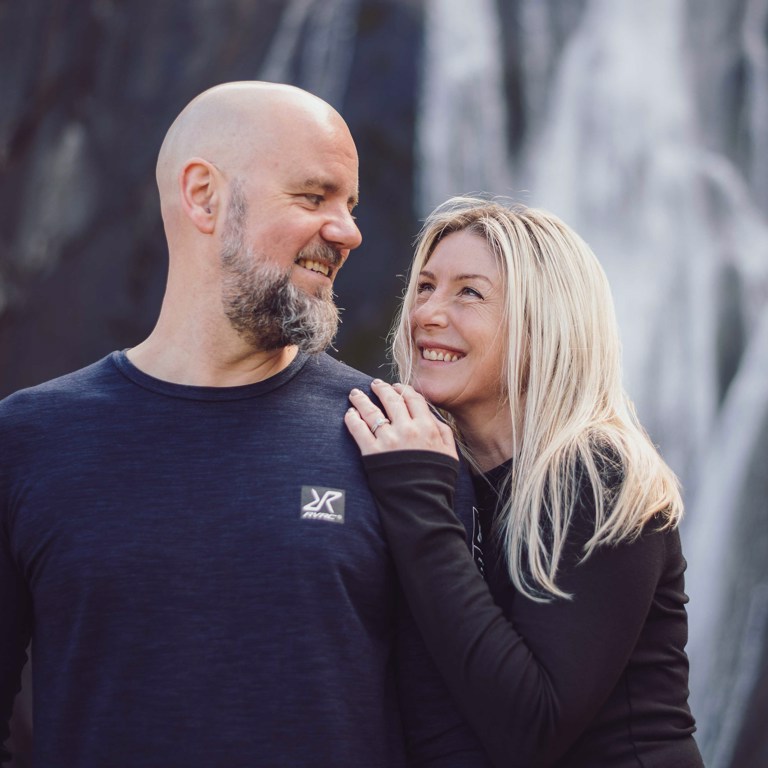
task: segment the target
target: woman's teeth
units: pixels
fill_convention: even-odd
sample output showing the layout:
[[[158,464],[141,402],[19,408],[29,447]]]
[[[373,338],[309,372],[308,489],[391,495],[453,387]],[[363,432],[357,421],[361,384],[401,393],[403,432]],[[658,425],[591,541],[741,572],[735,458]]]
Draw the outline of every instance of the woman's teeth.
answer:
[[[455,362],[460,359],[460,355],[450,352],[442,350],[425,348],[421,350],[423,359],[432,361]]]

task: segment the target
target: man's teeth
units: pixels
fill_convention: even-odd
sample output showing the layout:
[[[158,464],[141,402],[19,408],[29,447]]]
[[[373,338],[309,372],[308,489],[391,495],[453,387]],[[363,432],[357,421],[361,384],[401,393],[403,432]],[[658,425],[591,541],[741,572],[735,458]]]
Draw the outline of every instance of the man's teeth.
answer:
[[[330,275],[330,268],[328,265],[308,259],[299,259],[298,264],[303,267],[312,271],[318,272],[327,277]]]
[[[454,362],[458,361],[460,359],[460,355],[443,350],[423,348],[422,353],[422,357],[427,360],[433,361]]]

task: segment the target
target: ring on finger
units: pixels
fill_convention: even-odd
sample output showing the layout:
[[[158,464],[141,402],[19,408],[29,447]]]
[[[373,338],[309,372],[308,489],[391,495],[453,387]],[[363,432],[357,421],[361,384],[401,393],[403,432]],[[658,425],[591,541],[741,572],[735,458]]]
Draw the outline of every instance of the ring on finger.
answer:
[[[378,428],[385,424],[392,424],[388,418],[381,416],[383,417],[379,417],[371,427],[371,432],[374,437]]]

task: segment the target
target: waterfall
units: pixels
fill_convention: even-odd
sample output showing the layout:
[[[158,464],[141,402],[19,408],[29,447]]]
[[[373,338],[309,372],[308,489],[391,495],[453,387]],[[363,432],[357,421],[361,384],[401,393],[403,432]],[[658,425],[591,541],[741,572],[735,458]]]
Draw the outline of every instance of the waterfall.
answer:
[[[712,316],[696,310],[700,302],[712,307],[715,292],[716,256],[701,225],[706,204],[699,176],[700,159],[691,89],[684,75],[683,4],[678,0],[628,0],[622,4],[592,0],[559,61],[549,111],[540,140],[530,146],[534,200],[560,215],[580,232],[595,250],[611,280],[625,352],[626,383],[644,421],[679,471],[687,476],[695,467],[698,449],[706,439],[716,405]]]
[[[286,6],[278,28],[259,74],[260,79],[275,82],[291,82],[319,96],[340,110],[346,93],[354,49],[353,42],[356,32],[356,23],[359,0],[291,0]]]
[[[61,257],[61,244],[79,231],[88,221],[93,201],[90,183],[93,176],[92,160],[87,144],[87,134],[83,125],[72,121],[57,132],[49,130],[48,141],[44,147],[24,189],[25,203],[22,208],[15,251],[14,266],[18,274],[41,274],[54,269]]]
[[[565,216],[593,245],[611,280],[624,344],[626,383],[647,428],[683,481],[687,508],[683,534],[688,563],[692,708],[699,721],[700,741],[710,768],[728,767],[757,675],[768,619],[765,586],[768,581],[759,536],[746,537],[741,529],[752,519],[754,526],[766,526],[766,492],[749,469],[761,461],[768,420],[768,228],[746,180],[729,158],[704,144],[689,71],[692,62],[683,3],[664,0],[615,2],[592,0],[560,61],[546,129],[531,150],[535,199]],[[743,41],[754,49],[751,56],[754,81],[764,89],[750,103],[755,136],[756,168],[767,161],[763,108],[765,99],[764,46],[747,34]],[[721,345],[736,347],[732,372],[723,373]],[[736,316],[745,339],[727,335],[726,319]],[[752,12],[765,21],[765,1],[755,0]]]
[[[470,17],[449,0],[434,0],[426,4],[426,50],[419,120],[420,196],[422,210],[451,193],[473,189],[508,193],[510,179],[525,175],[533,202],[560,215],[591,243],[611,281],[624,348],[625,383],[650,434],[683,482],[687,512],[682,531],[688,562],[692,708],[699,721],[699,738],[709,768],[731,767],[763,667],[768,629],[768,476],[764,468],[768,439],[768,53],[766,42],[768,0],[746,0],[741,11],[718,3],[690,3],[683,0],[588,0],[560,49],[551,34],[552,14],[567,13],[558,4],[523,0],[517,6],[522,50],[516,51],[527,133],[516,154],[506,152],[501,89],[501,47],[488,28],[493,14],[485,2]],[[744,72],[741,112],[731,107],[735,71]],[[701,36],[718,43],[717,52],[702,54]],[[473,106],[480,97],[488,109]]]
[[[491,191],[498,194],[508,192],[508,156],[506,146],[507,128],[499,18],[493,0],[475,0],[470,11],[462,0],[427,0],[425,4],[425,52],[416,129],[416,150],[419,169],[416,181],[416,196],[420,214],[424,215],[449,196],[472,192]]]
[[[751,182],[756,199],[763,211],[768,211],[768,46],[766,42],[766,29],[768,29],[768,0],[748,0],[742,28],[743,43],[748,69],[749,86],[748,118],[752,148],[750,156]]]
[[[704,464],[703,479],[695,495],[690,527],[686,532],[686,554],[689,561],[688,591],[692,598],[689,612],[692,704],[700,721],[701,743],[711,768],[728,765],[754,685],[768,632],[768,573],[764,559],[768,548],[768,532],[765,525],[768,508],[768,474],[764,471],[768,432],[768,311],[766,307],[726,396]]]

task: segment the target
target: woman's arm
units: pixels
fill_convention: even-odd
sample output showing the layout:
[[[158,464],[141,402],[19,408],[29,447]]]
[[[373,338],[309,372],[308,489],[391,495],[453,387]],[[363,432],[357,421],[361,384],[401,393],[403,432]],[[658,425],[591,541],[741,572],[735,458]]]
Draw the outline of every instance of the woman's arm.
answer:
[[[444,425],[427,426],[422,406],[409,388],[400,390],[405,396],[377,385],[376,390],[392,422],[371,435],[367,420],[376,421],[375,406],[356,395],[351,398],[359,412],[347,414],[347,424],[364,453],[364,463],[405,592],[424,638],[451,690],[497,766],[549,765],[563,755],[589,724],[615,686],[634,647],[647,614],[663,564],[663,539],[652,535],[614,548],[600,547],[583,565],[570,558],[557,580],[575,599],[542,604],[517,596],[512,614],[506,618],[493,600],[466,546],[464,528],[452,512],[452,494],[457,464],[445,447]],[[371,442],[382,440],[375,451]],[[433,446],[424,451],[425,441]]]

